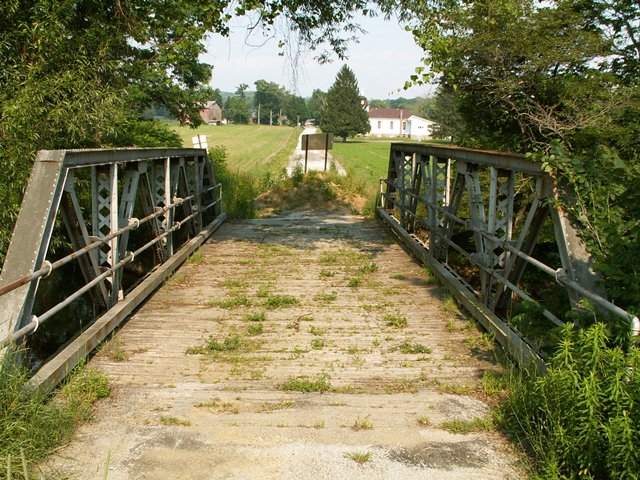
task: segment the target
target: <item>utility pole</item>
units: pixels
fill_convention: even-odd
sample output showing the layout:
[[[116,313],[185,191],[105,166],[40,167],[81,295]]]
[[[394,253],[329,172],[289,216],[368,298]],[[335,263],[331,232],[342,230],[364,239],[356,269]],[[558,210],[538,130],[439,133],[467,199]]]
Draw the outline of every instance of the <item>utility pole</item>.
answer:
[[[281,127],[282,125],[282,108],[280,108],[279,113],[278,122]]]
[[[270,109],[269,121],[269,125],[271,126],[273,125],[272,118],[273,111],[271,110]]]
[[[257,124],[260,125],[260,113],[261,109],[261,105],[260,101],[258,105],[257,116]]]

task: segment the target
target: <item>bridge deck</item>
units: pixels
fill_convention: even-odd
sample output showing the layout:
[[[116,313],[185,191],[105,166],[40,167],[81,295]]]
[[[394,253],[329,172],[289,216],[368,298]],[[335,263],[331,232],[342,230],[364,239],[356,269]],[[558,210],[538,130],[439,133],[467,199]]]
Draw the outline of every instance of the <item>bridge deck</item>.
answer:
[[[185,264],[128,322],[115,338],[92,359],[90,366],[104,372],[112,382],[113,395],[97,406],[96,421],[82,427],[75,440],[51,461],[57,469],[76,478],[103,478],[104,463],[109,460],[109,480],[173,478],[203,479],[396,478],[480,479],[520,478],[516,462],[498,433],[453,434],[440,427],[445,420],[469,420],[487,415],[488,407],[475,393],[484,370],[496,368],[477,331],[442,302],[443,294],[379,224],[354,216],[323,213],[297,213],[278,217],[225,224],[201,249],[202,256]],[[283,391],[282,384],[299,375],[330,383],[329,391],[308,393]],[[199,353],[210,336],[230,348],[236,341],[236,350]],[[370,452],[371,458],[361,466],[347,456],[356,452]],[[423,352],[405,354],[399,346],[407,342],[424,346]],[[265,313],[264,321],[251,321],[247,316]]]

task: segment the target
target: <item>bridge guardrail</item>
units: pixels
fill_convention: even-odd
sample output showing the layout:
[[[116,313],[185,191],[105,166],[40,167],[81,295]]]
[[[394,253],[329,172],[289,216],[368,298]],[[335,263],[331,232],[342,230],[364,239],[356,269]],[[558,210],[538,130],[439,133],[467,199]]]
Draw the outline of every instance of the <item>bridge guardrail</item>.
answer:
[[[115,306],[128,301],[137,305],[142,300],[129,298],[128,292],[135,292],[141,284],[158,282],[158,270],[165,276],[201,244],[226,218],[222,210],[222,186],[217,182],[205,149],[117,149],[113,150],[63,150],[38,152],[0,278],[0,350],[34,332],[44,323],[85,294],[89,293],[95,308],[107,318]],[[58,269],[75,261],[79,264],[85,284],[45,311],[34,314],[40,283]],[[59,211],[61,215],[73,252],[51,262],[47,258],[54,234],[62,229],[55,225]],[[123,278],[123,269],[141,257],[145,257],[146,268],[138,264],[140,280],[126,282]],[[83,349],[99,343],[118,323],[85,342]],[[63,364],[68,371],[79,359]],[[84,218],[89,209],[92,215],[90,221]],[[146,233],[141,233],[140,226],[146,226]],[[58,370],[56,382],[62,374]]]
[[[544,356],[538,347],[510,323],[513,296],[537,304],[543,316],[556,326],[564,325],[561,319],[519,286],[527,265],[531,265],[547,275],[566,289],[572,308],[580,308],[582,298],[587,298],[601,310],[629,321],[633,335],[640,335],[639,319],[605,299],[591,267],[591,259],[569,217],[559,205],[558,199],[562,194],[553,177],[522,155],[445,146],[408,143],[392,143],[387,178],[381,180],[381,204],[377,211],[414,253],[448,286],[459,301],[521,362],[542,366]],[[550,219],[552,224],[560,260],[560,267],[554,268],[533,257],[534,248],[545,225]],[[533,185],[533,197],[529,205],[519,205],[521,221],[514,222],[514,207],[516,180],[522,185]],[[471,281],[449,263],[452,254],[464,257],[478,274]],[[454,238],[463,231],[474,238],[472,246],[462,244]]]

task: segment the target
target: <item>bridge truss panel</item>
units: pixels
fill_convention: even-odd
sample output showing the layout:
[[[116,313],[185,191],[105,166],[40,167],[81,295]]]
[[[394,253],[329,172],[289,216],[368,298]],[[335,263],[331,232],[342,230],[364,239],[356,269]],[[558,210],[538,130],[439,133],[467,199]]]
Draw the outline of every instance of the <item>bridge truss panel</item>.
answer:
[[[105,312],[124,301],[128,291],[168,260],[193,238],[207,232],[224,220],[221,204],[221,185],[215,182],[215,175],[205,149],[119,149],[115,150],[78,150],[40,151],[36,159],[0,277],[0,351],[12,343],[20,341],[85,293],[89,293],[96,312]],[[84,279],[83,286],[52,307],[36,306],[39,286],[54,270],[76,261]],[[141,273],[142,278],[131,285],[124,281],[124,267],[136,267],[135,261],[144,255],[152,264]],[[52,242],[70,244],[72,253],[64,256],[58,251],[52,252],[49,247]],[[58,212],[65,228],[57,226]]]
[[[521,155],[432,145],[396,143],[391,145],[388,177],[381,181],[381,202],[378,213],[415,252],[417,256],[427,262],[448,286],[459,294],[458,298],[517,358],[540,363],[541,354],[532,341],[524,337],[511,322],[513,299],[537,303],[542,314],[554,326],[563,325],[562,320],[521,288],[520,284],[527,266],[533,266],[549,276],[565,289],[572,308],[581,308],[580,300],[586,298],[602,311],[631,321],[633,335],[640,334],[639,320],[608,301],[597,287],[597,277],[590,267],[591,259],[570,218],[557,204],[562,193],[552,177]],[[551,267],[533,257],[534,249],[545,225],[555,233],[560,266]],[[531,190],[528,201],[519,200],[516,207],[516,184]],[[466,267],[459,271],[460,257],[465,259]]]

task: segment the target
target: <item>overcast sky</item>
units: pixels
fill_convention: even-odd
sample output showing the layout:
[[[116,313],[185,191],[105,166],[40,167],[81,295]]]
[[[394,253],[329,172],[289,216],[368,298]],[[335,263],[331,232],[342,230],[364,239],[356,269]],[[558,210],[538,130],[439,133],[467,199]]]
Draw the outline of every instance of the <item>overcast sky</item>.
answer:
[[[404,83],[421,63],[422,50],[414,44],[412,36],[395,21],[386,22],[380,18],[363,18],[360,25],[369,33],[360,36],[360,43],[350,45],[347,62],[336,60],[329,64],[319,65],[313,58],[313,53],[306,55],[297,70],[298,74],[296,82],[290,64],[284,57],[278,55],[278,40],[266,39],[260,33],[247,39],[246,20],[235,20],[230,38],[214,36],[207,42],[208,52],[201,58],[214,66],[212,86],[223,91],[234,91],[239,84],[246,83],[254,90],[254,82],[259,79],[275,82],[307,98],[317,88],[326,91],[332,84],[339,69],[346,62],[354,72],[358,80],[361,94],[370,99],[425,96],[432,90],[428,87],[414,87],[406,91],[402,90]]]

